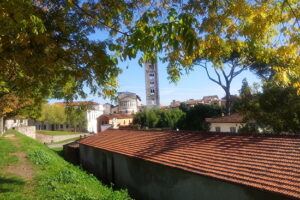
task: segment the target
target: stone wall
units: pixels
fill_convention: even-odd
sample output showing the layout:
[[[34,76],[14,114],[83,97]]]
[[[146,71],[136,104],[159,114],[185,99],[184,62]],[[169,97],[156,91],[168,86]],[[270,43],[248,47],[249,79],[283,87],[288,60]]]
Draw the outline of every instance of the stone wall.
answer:
[[[44,143],[49,143],[61,141],[73,138],[82,136],[83,137],[89,134],[79,134],[63,135],[58,135],[54,136],[48,135],[37,133],[36,135],[36,139],[41,142]]]
[[[128,189],[129,194],[135,199],[152,200],[180,200],[184,199],[191,200],[197,200],[201,199],[210,200],[219,200],[223,199],[238,200],[264,200],[268,199],[277,200],[288,200],[288,197],[238,184],[224,181],[210,177],[192,173],[179,169],[162,165],[139,159],[111,152],[80,144],[79,150],[80,152],[80,162],[84,169],[92,173],[102,181],[107,184],[113,183],[116,189]]]
[[[36,127],[34,126],[22,126],[18,127],[15,127],[15,130],[25,135],[34,139],[36,139]]]

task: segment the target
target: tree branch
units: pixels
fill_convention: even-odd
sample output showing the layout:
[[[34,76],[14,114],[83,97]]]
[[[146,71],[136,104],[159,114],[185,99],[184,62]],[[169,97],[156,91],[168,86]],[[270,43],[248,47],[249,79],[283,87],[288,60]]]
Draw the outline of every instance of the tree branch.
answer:
[[[245,67],[244,67],[239,70],[233,73],[232,78],[236,77],[238,75],[247,68]]]
[[[108,25],[106,23],[102,22],[99,20],[97,21],[104,26],[113,30],[126,36],[128,36],[128,33],[126,32],[121,31],[118,29]],[[95,16],[81,8],[78,4],[74,3],[75,7],[77,8],[82,12],[88,16],[92,18],[96,17]]]
[[[218,81],[211,77],[209,73],[205,62],[205,65],[198,64],[203,68],[204,68],[209,79],[220,86],[225,90],[224,88],[226,87],[222,84],[220,77],[220,76],[216,70],[215,68],[215,71],[218,76],[219,81]]]
[[[291,10],[291,11],[295,18],[296,22],[297,23],[299,28],[300,28],[300,23],[296,14],[290,4],[288,0],[286,0],[282,3],[286,2]]]

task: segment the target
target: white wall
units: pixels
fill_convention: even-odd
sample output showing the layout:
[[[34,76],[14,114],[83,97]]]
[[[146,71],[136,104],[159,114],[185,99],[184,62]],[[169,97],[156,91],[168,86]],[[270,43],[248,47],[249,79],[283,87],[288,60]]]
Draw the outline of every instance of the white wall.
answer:
[[[138,106],[140,106],[140,101],[135,97],[136,98],[127,97],[125,98],[119,99],[119,113],[127,113],[129,114],[138,112]]]
[[[231,127],[235,127],[236,128],[236,132],[238,132],[239,128],[242,127],[243,124],[241,123],[211,123],[210,126],[210,132],[216,132],[216,127],[220,127],[220,132],[231,132],[230,129]]]
[[[28,126],[28,119],[15,119],[17,120],[12,119],[9,119],[5,120],[5,122],[4,129],[7,130],[18,127],[23,126]]]
[[[104,110],[103,105],[99,105],[99,108],[96,110],[88,110],[87,113],[87,131],[93,133],[97,133],[97,118],[103,114],[104,112]]]

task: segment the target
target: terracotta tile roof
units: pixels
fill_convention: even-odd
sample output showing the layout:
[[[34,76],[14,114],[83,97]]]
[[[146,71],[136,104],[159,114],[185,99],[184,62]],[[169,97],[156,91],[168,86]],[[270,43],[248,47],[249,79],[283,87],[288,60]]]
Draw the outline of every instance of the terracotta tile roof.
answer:
[[[133,118],[133,115],[129,114],[103,114],[105,115],[101,115],[101,116],[97,118],[105,117],[109,117],[107,118],[111,119],[115,118],[120,119],[129,119]]]
[[[300,137],[259,136],[243,135],[220,134],[189,132],[159,131],[116,130],[108,130],[104,132],[81,140],[78,143],[90,146],[125,155],[138,158],[168,166],[177,168],[198,174],[203,175],[252,187],[286,195],[292,197],[300,198]]]
[[[244,122],[243,120],[243,116],[237,113],[227,116],[223,116],[218,118],[205,118],[206,122],[213,123],[240,123]]]
[[[98,103],[90,101],[75,101],[73,102],[68,102],[70,103],[64,102],[58,102],[54,103],[55,105],[68,106],[73,106],[88,105],[99,105]]]

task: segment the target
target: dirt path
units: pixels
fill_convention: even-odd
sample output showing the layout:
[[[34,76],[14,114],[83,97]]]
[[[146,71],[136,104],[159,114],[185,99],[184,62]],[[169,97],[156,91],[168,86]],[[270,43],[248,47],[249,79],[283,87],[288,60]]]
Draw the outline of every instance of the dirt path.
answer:
[[[26,180],[32,180],[34,177],[34,171],[31,164],[29,162],[27,158],[27,155],[23,152],[16,152],[11,154],[12,155],[14,155],[18,157],[18,162],[17,164],[8,166],[5,168],[3,170],[4,173],[11,173]],[[19,148],[20,150],[20,145],[18,140],[14,136],[10,136],[6,138],[10,140],[11,140],[18,150]]]

